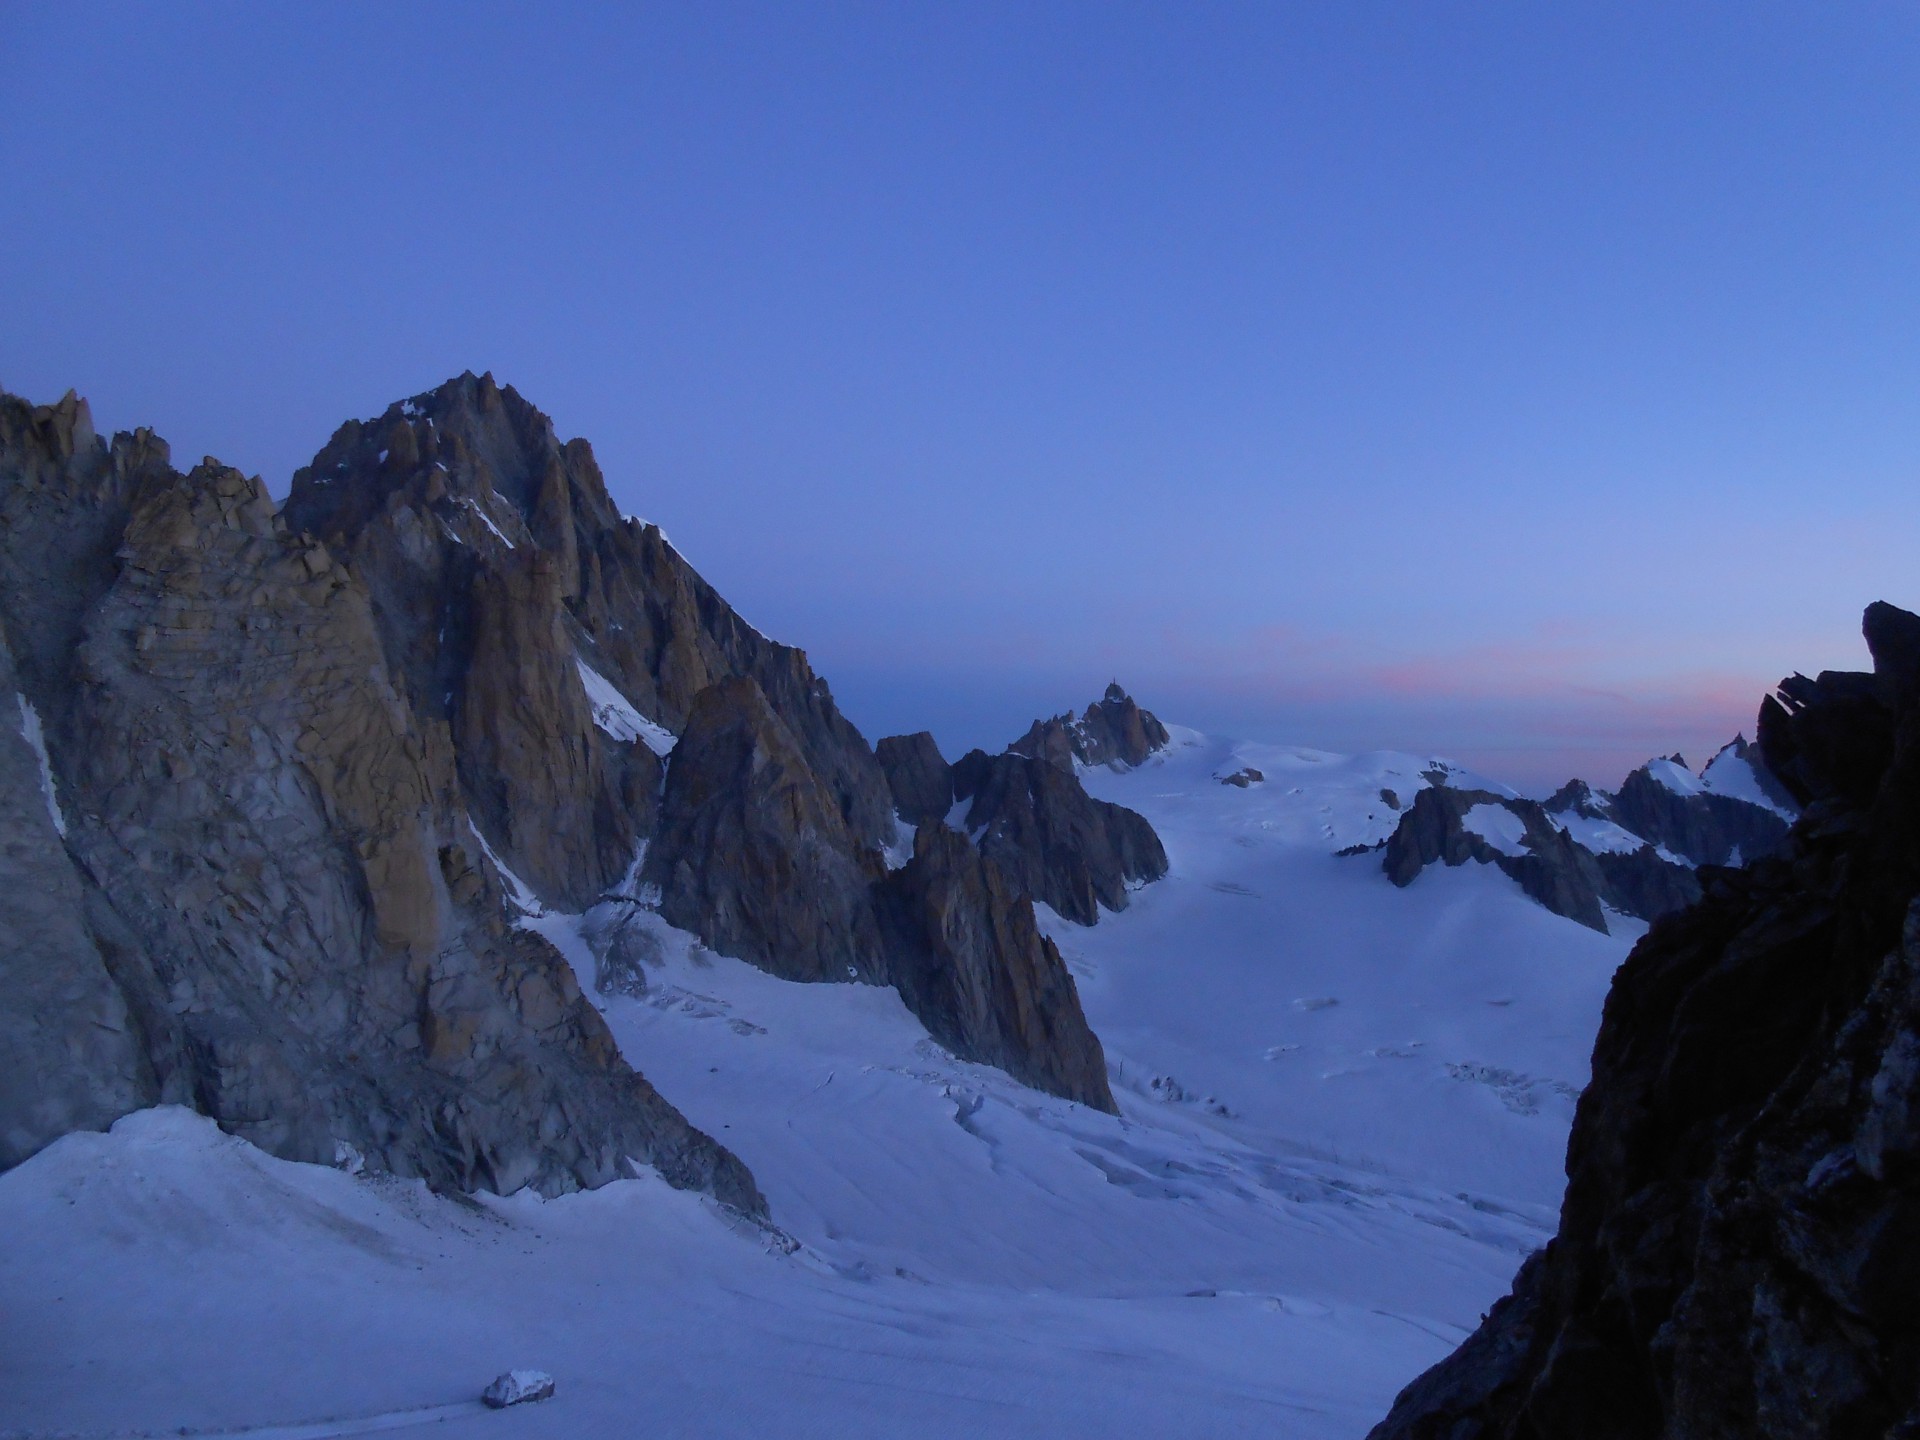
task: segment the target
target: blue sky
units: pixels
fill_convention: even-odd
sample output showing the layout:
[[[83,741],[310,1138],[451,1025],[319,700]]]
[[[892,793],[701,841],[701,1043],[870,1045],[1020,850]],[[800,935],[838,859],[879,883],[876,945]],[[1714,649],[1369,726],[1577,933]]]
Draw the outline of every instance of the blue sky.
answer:
[[[152,424],[186,461],[210,451],[283,487],[337,424],[466,369],[489,369],[593,444],[621,504],[655,521],[760,628],[805,647],[868,735],[929,726],[949,751],[1012,739],[1035,713],[1085,701],[1116,675],[1164,716],[1235,734],[1328,747],[1436,749],[1535,789],[1577,771],[1606,784],[1653,750],[1698,754],[1749,723],[1761,693],[1788,670],[1862,664],[1858,612],[1875,597],[1920,607],[1920,165],[1920,11],[1899,5],[1175,4],[540,6],[6,6],[0,201],[0,385],[40,400],[77,387],[105,428]]]

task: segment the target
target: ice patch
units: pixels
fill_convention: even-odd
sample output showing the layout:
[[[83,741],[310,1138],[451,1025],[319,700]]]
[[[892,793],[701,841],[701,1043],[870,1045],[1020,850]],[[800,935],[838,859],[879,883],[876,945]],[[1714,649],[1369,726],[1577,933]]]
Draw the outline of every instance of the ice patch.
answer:
[[[1530,852],[1523,842],[1526,831],[1524,819],[1504,806],[1483,802],[1472,807],[1463,818],[1463,828],[1478,836],[1498,852],[1509,857],[1524,857]]]
[[[490,531],[506,545],[510,551],[516,548],[512,542],[478,503],[468,496],[462,500],[482,521]]]
[[[896,814],[894,818],[895,833],[892,842],[883,849],[882,853],[886,867],[890,872],[900,870],[912,859],[914,848],[915,828]]]
[[[58,834],[64,838],[67,833],[67,825],[58,802],[50,760],[45,744],[41,722],[36,710],[23,694],[17,695],[21,718],[21,733],[35,754],[38,766],[42,794],[50,818]]]
[[[1730,745],[1717,754],[1701,774],[1700,785],[1708,792],[1743,801],[1766,809],[1791,822],[1798,818],[1796,813],[1782,807],[1765,792],[1750,761],[1736,754]]]
[[[500,858],[474,823],[469,817],[468,827],[488,859],[509,887],[511,902],[527,916],[538,918],[547,913],[537,896]]]
[[[657,756],[665,758],[673,749],[678,739],[663,726],[641,714],[614,685],[577,656],[576,665],[597,727],[621,742],[641,741]]]

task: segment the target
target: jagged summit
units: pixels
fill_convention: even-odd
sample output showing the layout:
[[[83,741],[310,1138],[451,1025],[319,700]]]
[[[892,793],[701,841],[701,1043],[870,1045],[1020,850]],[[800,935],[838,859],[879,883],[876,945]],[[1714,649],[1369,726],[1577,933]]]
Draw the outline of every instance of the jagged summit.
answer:
[[[371,1166],[457,1188],[564,1190],[616,1178],[634,1158],[750,1211],[765,1203],[737,1158],[691,1126],[624,1061],[561,948],[530,920],[624,904],[781,976],[894,984],[944,1045],[1071,1098],[1112,1109],[1101,1053],[1058,952],[1035,925],[1027,877],[963,864],[930,842],[895,872],[885,853],[899,842],[888,776],[802,653],[750,628],[653,528],[619,515],[585,441],[560,441],[546,415],[487,375],[468,374],[336,431],[277,510],[263,484],[211,461],[183,476],[150,431],[100,441],[78,396],[44,408],[0,395],[0,675],[15,677],[22,721],[0,744],[0,824],[14,884],[0,886],[0,933],[32,940],[0,948],[0,1075],[0,1166],[155,1100],[190,1104],[283,1157],[328,1161],[340,1145]],[[576,932],[586,946],[628,933],[604,914]]]
[[[509,924],[502,877],[473,827],[443,734],[420,722],[381,648],[375,595],[327,544],[288,525],[259,481],[211,463],[183,476],[144,432],[101,444],[77,402],[42,408],[0,395],[0,632],[34,741],[0,770],[7,862],[32,865],[0,887],[1,1071],[27,1088],[0,1087],[4,1164],[63,1134],[157,1102],[188,1103],[277,1155],[329,1162],[342,1145],[374,1167],[456,1188],[565,1190],[617,1178],[634,1157],[751,1210],[763,1203],[738,1159],[693,1128],[623,1061],[564,961],[543,942]]]
[[[1101,699],[1076,718],[1070,711],[1034,723],[1027,733],[1009,747],[1009,752],[1071,768],[1075,764],[1135,767],[1170,742],[1165,726],[1151,713],[1142,709],[1117,681],[1110,683]]]

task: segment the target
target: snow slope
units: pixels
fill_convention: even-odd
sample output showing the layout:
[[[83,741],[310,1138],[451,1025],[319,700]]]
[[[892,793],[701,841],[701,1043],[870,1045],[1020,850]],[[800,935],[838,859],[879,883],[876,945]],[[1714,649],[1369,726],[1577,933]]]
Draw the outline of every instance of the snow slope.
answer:
[[[35,1243],[0,1247],[0,1434],[249,1431],[282,1440],[426,1425],[437,1436],[1361,1436],[1402,1384],[1457,1343],[1553,1224],[1564,1138],[1608,977],[1629,943],[1548,915],[1491,866],[1431,871],[1396,891],[1371,853],[1337,858],[1333,850],[1383,838],[1432,761],[1235,745],[1176,730],[1174,747],[1134,772],[1085,771],[1090,790],[1145,812],[1164,838],[1172,873],[1089,930],[1049,917],[1109,1058],[1124,1116],[1108,1118],[946,1056],[887,989],[789,984],[711,953],[657,921],[664,957],[647,996],[601,1000],[622,1049],[690,1118],[737,1150],[759,1179],[780,1230],[767,1233],[648,1177],[561,1199],[440,1199],[406,1183],[275,1161],[178,1109],[129,1116],[111,1135],[72,1135],[0,1179],[0,1226]],[[481,1386],[515,1365],[555,1374],[555,1400],[495,1414],[474,1405]],[[571,916],[528,917],[591,973]],[[1214,779],[1246,764],[1267,777],[1242,791]]]

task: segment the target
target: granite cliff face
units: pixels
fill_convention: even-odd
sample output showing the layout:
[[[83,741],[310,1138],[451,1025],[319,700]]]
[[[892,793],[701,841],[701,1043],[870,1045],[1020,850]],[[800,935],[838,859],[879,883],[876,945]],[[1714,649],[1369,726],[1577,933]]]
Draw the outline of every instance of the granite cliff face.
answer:
[[[563,1190],[615,1178],[633,1157],[751,1211],[762,1206],[750,1176],[729,1153],[693,1129],[624,1063],[561,956],[504,921],[498,880],[467,822],[443,734],[419,724],[385,660],[370,592],[315,539],[292,532],[259,483],[209,461],[183,477],[147,433],[99,442],[80,403],[38,408],[0,397],[0,597],[21,714],[46,751],[45,792],[27,794],[17,744],[6,767],[9,863],[35,866],[38,893],[13,897],[7,961],[7,1074],[35,1069],[37,1095],[7,1096],[7,1159],[19,1160],[78,1120],[93,1126],[156,1100],[190,1104],[280,1156],[325,1162],[355,1151],[376,1167],[458,1188]],[[86,1084],[56,1083],[62,1069],[87,1072]]]
[[[911,735],[885,737],[876,744],[876,756],[884,772],[899,817],[915,827],[929,820],[943,820],[954,803],[952,774],[931,733],[922,731]]]
[[[1657,922],[1616,975],[1568,1150],[1569,1186],[1556,1239],[1522,1268],[1513,1290],[1457,1353],[1407,1388],[1374,1439],[1580,1440],[1584,1437],[1901,1437],[1920,1434],[1920,892],[1920,617],[1875,604],[1864,624],[1875,671],[1790,678],[1762,708],[1759,744],[1770,771],[1806,809],[1782,850],[1742,869],[1706,868],[1700,903]]]
[[[853,844],[875,849],[892,839],[891,800],[883,771],[800,651],[768,640],[746,624],[668,543],[658,528],[618,513],[586,441],[559,441],[549,420],[510,388],[470,374],[392,407],[373,422],[349,422],[295,478],[286,509],[288,524],[319,537],[369,584],[391,665],[423,715],[447,726],[462,782],[497,853],[547,902],[577,911],[622,877],[657,816],[657,759],[687,725],[699,693],[719,681],[751,677],[833,803]]]
[[[635,1158],[751,1212],[763,1207],[750,1175],[627,1067],[563,957],[516,921],[529,904],[589,915],[603,990],[644,988],[644,928],[617,924],[619,906],[645,905],[719,949],[789,978],[894,984],[949,1046],[1051,1090],[1111,1108],[1099,1047],[1018,883],[932,849],[891,876],[882,849],[898,837],[890,777],[800,652],[760,637],[648,526],[617,514],[584,441],[559,442],[545,416],[489,378],[468,375],[336,432],[278,509],[260,483],[210,461],[183,477],[147,431],[100,442],[81,401],[40,408],[0,397],[0,705],[0,863],[14,883],[0,900],[0,1166],[18,1161],[58,1135],[164,1099],[192,1105],[277,1154],[316,1161],[342,1156],[453,1188],[562,1190],[614,1179]],[[918,756],[923,786],[948,783],[937,750]]]

